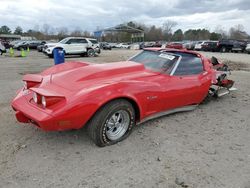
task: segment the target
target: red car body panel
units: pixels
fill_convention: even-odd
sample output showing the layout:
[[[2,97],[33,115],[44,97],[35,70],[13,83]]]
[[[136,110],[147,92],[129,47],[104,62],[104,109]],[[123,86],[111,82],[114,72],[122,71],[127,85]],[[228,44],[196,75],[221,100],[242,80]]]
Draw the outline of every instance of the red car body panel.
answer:
[[[129,61],[115,63],[99,64],[93,64],[78,62],[70,62],[54,66],[46,70],[39,74],[24,76],[24,81],[35,83],[32,87],[27,89],[22,88],[12,102],[12,106],[16,113],[16,117],[18,121],[26,123],[30,122],[47,131],[53,131],[73,129],[78,129],[84,126],[96,112],[100,108],[107,103],[115,99],[124,98],[130,101],[135,106],[137,113],[137,123],[148,117],[156,113],[188,105],[198,104],[205,98],[210,87],[215,78],[215,72],[212,68],[211,62],[206,58],[195,52],[183,50],[167,49],[163,49],[166,51],[177,51],[196,54],[202,59],[204,67],[204,72],[198,75],[184,76],[172,76],[148,70],[141,64]],[[40,104],[35,103],[32,97],[34,92],[38,93],[38,97],[44,96],[50,99],[62,97],[57,103],[44,107]],[[163,50],[159,48],[150,48],[154,51]]]
[[[170,48],[179,49],[183,49],[183,45],[180,43],[168,43],[166,46],[166,48]]]

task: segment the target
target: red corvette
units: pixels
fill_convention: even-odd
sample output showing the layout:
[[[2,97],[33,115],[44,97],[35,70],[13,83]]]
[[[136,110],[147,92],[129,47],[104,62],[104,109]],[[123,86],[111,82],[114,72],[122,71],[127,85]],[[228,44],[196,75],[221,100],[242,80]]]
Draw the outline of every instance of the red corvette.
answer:
[[[49,131],[59,131],[73,129],[80,129],[86,124],[88,127],[89,134],[97,146],[104,146],[116,143],[127,137],[136,123],[138,123],[167,114],[182,111],[192,110],[206,98],[214,96],[218,97],[228,93],[233,85],[233,81],[226,79],[229,72],[227,66],[219,63],[216,58],[208,59],[198,53],[184,50],[152,48],[146,49],[137,55],[124,62],[120,62],[103,64],[91,64],[80,62],[71,62],[54,66],[38,74],[33,74],[25,75],[23,79],[25,86],[19,90],[17,95],[12,102],[12,106],[16,113],[16,117],[19,122],[27,123],[31,123],[44,130]]]

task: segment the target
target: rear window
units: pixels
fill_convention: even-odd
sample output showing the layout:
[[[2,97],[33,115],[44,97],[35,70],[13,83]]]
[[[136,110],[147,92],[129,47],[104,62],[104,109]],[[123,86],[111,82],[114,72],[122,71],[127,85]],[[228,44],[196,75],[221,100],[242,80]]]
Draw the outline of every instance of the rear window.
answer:
[[[91,43],[96,44],[98,43],[97,40],[91,40],[90,39]]]
[[[78,39],[78,42],[81,43],[87,43],[87,40],[85,39]]]
[[[174,74],[175,75],[194,75],[202,73],[204,70],[203,64],[201,58],[196,56],[195,54],[179,53],[178,54],[182,56],[181,60]]]
[[[146,50],[142,52],[134,57],[131,58],[130,61],[133,61],[144,65],[145,68],[151,70],[158,72],[169,74],[172,69],[173,66],[180,56],[174,54],[156,51],[148,51]]]

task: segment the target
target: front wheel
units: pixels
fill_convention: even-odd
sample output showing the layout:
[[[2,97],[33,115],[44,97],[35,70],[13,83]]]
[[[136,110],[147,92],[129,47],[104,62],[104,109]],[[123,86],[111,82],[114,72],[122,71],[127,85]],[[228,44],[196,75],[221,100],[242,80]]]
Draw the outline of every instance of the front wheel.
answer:
[[[87,53],[88,57],[94,57],[95,56],[95,52],[94,49],[88,49]]]
[[[52,52],[52,54],[48,54],[49,59],[50,58],[53,58],[54,57],[53,54]]]
[[[98,111],[90,121],[88,124],[88,129],[89,135],[96,145],[101,147],[114,144],[121,141],[127,137],[131,132],[132,129],[135,124],[135,112],[133,106],[127,101],[122,99],[120,100],[116,100],[111,102],[107,104],[99,110]]]

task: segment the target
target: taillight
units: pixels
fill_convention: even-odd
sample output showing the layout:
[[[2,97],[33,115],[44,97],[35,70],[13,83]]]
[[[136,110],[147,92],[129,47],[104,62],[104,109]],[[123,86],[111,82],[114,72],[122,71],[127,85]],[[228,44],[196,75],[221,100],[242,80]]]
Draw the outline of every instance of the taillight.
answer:
[[[55,104],[59,102],[65,98],[61,97],[54,97],[42,96],[41,99],[41,103],[44,108]]]
[[[33,95],[33,101],[36,103],[38,103],[38,98],[37,93],[34,92]]]
[[[41,102],[41,97],[43,97],[39,94],[35,92],[33,92],[33,97],[32,98],[35,103],[40,104]]]
[[[33,90],[33,94],[32,98],[33,102],[45,108],[49,106],[51,106],[65,99],[65,97],[61,96],[45,96],[38,93],[34,91]]]
[[[43,95],[41,101],[41,102],[44,108],[45,108],[47,104],[46,101],[45,97]]]
[[[24,82],[24,88],[27,89],[28,89],[37,85],[38,83],[39,82],[25,81]]]

